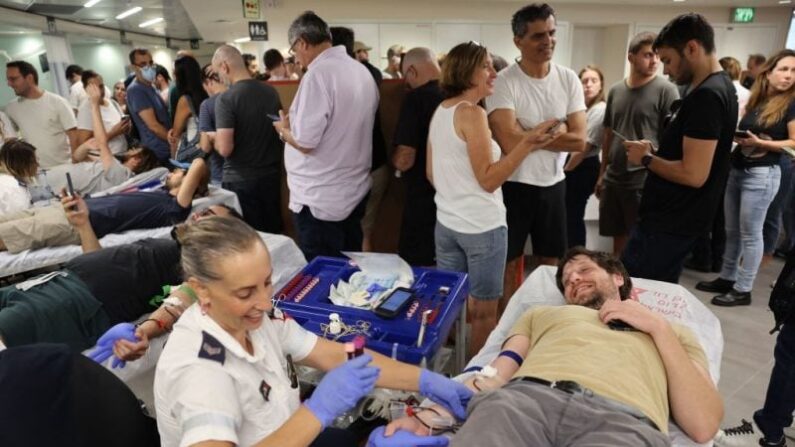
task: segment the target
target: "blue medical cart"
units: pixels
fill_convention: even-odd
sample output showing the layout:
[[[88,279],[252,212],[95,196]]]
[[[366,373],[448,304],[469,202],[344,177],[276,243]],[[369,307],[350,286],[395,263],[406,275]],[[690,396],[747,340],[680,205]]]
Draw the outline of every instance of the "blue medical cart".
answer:
[[[329,324],[329,315],[336,312],[345,325],[355,325],[363,321],[370,325],[366,335],[366,347],[385,355],[392,356],[394,350],[398,360],[419,365],[423,360],[430,361],[445,342],[455,322],[459,320],[456,342],[456,365],[460,372],[465,365],[465,340],[466,300],[468,293],[468,280],[466,274],[427,268],[413,268],[415,281],[411,289],[415,291],[413,311],[410,303],[396,317],[389,319],[382,318],[370,310],[334,305],[329,299],[330,287],[342,280],[347,281],[359,268],[347,258],[317,257],[307,265],[279,291],[274,296],[274,303],[306,329],[321,336],[325,334],[321,326]],[[422,345],[417,346],[422,314],[426,310],[431,310]],[[350,341],[352,335],[338,339],[342,342]]]

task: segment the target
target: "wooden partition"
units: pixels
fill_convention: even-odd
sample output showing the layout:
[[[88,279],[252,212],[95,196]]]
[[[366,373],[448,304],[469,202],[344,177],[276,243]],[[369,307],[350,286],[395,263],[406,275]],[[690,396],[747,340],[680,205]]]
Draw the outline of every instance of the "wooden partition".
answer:
[[[395,177],[390,163],[389,183],[379,209],[379,213],[374,227],[373,242],[374,250],[378,252],[397,252],[399,233],[405,197],[404,185],[401,180]],[[399,80],[384,80],[380,88],[380,109],[381,123],[388,153],[389,160],[393,151],[392,139],[399,114],[405,91],[405,84]],[[271,83],[279,94],[285,113],[289,108],[298,88],[298,81],[281,81]],[[287,206],[289,202],[289,191],[287,187],[285,174],[282,187],[282,215],[286,234],[295,239],[296,235],[292,220],[291,214]]]

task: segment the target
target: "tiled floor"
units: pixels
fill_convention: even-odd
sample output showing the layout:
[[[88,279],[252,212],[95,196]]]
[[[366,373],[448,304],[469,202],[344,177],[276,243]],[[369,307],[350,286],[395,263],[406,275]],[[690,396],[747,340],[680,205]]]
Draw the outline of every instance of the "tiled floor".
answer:
[[[773,317],[768,308],[768,302],[771,290],[770,286],[781,271],[784,263],[779,259],[774,259],[770,264],[762,268],[757,276],[752,294],[753,300],[750,306],[727,308],[712,306],[709,302],[714,294],[697,291],[694,286],[698,281],[714,279],[718,274],[709,274],[685,270],[679,282],[687,288],[713,311],[721,322],[724,341],[724,346],[719,389],[724,400],[725,410],[724,425],[738,425],[742,418],[750,419],[752,413],[762,405],[773,363],[773,348],[776,336],[768,334],[773,325]]]

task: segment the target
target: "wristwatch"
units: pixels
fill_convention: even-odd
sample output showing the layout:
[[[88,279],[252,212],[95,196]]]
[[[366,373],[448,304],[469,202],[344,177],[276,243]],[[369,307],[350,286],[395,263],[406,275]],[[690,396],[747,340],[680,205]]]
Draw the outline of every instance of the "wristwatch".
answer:
[[[653,158],[654,157],[650,154],[646,154],[641,158],[641,162],[642,166],[647,167],[648,169],[648,167],[651,162]]]

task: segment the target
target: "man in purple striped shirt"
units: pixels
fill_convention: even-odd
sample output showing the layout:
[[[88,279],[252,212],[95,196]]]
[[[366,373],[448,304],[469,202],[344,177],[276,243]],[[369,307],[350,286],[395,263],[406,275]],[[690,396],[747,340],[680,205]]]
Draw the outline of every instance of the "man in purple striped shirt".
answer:
[[[301,248],[308,261],[318,255],[339,256],[340,251],[360,251],[362,242],[361,219],[363,215],[370,186],[369,174],[372,156],[372,131],[379,98],[378,90],[365,66],[348,56],[343,46],[332,46],[330,29],[326,22],[311,11],[307,11],[294,20],[289,29],[290,52],[308,71],[302,79],[288,115],[282,114],[282,119],[273,124],[286,144],[284,157],[290,196],[289,207],[292,212]]]

